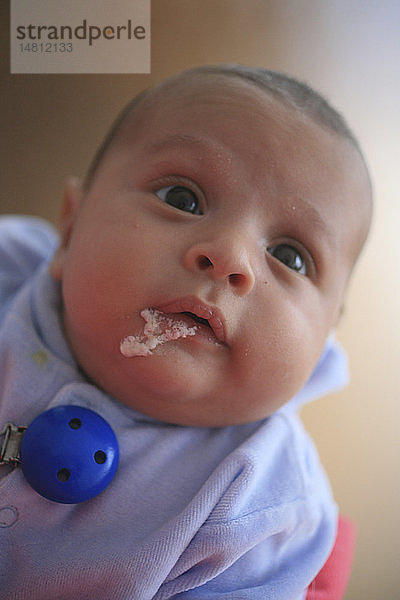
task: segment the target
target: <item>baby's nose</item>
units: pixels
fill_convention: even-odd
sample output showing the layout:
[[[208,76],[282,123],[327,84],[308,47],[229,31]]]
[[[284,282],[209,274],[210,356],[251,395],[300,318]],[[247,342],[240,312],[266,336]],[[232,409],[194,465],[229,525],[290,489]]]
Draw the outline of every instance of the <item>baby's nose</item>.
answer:
[[[249,293],[253,287],[255,282],[255,276],[251,264],[249,254],[240,238],[232,239],[232,237],[227,237],[222,239],[217,239],[213,241],[207,241],[193,244],[186,253],[184,260],[185,267],[194,272],[203,272],[215,281],[224,282],[228,283],[235,291],[238,295],[244,295]]]

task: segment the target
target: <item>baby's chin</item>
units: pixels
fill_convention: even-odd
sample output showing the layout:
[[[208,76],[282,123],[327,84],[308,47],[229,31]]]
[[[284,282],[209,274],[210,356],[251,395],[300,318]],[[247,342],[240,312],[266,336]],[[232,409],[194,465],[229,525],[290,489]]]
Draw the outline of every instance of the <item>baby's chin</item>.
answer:
[[[137,365],[131,367],[129,385],[126,378],[123,388],[117,385],[111,392],[120,402],[136,411],[156,420],[176,425],[196,427],[223,427],[240,425],[263,419],[274,411],[266,406],[251,406],[251,401],[246,396],[246,390],[236,386],[230,386],[215,376],[213,381],[210,371],[198,365],[194,371],[185,364],[185,358],[178,356],[173,359],[174,352],[169,352],[168,363],[164,362],[166,357],[155,354],[150,357],[134,359]]]
[[[106,391],[118,400],[131,408],[156,419],[179,425],[195,425],[214,426],[214,414],[218,407],[218,383],[210,365],[201,364],[191,353],[178,348],[166,346],[155,350],[151,356],[139,356],[124,360],[120,366],[118,376],[105,382]]]

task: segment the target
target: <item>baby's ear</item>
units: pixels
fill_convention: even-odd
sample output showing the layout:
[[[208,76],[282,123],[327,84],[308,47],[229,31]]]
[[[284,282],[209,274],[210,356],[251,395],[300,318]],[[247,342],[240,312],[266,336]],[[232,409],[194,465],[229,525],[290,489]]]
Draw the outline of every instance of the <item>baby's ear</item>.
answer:
[[[66,254],[74,224],[81,204],[83,195],[81,182],[78,178],[70,177],[65,182],[63,198],[59,221],[60,243],[58,248],[49,266],[49,270],[52,277],[58,280],[62,279],[64,263]]]

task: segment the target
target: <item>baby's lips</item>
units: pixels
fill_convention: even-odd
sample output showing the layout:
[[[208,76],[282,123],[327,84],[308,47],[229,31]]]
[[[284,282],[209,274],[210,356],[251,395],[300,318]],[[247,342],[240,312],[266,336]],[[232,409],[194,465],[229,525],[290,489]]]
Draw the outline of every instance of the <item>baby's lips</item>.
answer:
[[[216,307],[211,306],[203,302],[199,299],[193,296],[187,296],[173,301],[157,307],[161,312],[178,314],[183,313],[192,313],[198,317],[207,320],[217,340],[226,345],[226,335],[225,320],[221,311]]]
[[[169,315],[162,312],[157,309],[147,308],[140,313],[145,322],[143,334],[128,336],[121,341],[120,346],[120,351],[126,358],[151,355],[153,350],[159,346],[169,342],[195,335],[199,325],[194,325],[190,320],[187,324],[188,318],[182,319],[183,315]]]

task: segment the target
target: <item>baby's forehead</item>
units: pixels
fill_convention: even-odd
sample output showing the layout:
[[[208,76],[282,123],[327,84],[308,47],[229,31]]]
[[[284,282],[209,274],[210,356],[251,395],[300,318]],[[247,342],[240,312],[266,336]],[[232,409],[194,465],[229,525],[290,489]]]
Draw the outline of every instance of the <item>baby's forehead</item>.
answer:
[[[343,121],[343,128],[328,117],[315,112],[315,114],[306,107],[307,101],[305,96],[303,108],[283,94],[277,93],[265,86],[260,85],[249,79],[229,74],[217,75],[213,73],[183,72],[150,89],[148,98],[144,97],[143,109],[156,111],[172,105],[180,106],[179,110],[184,110],[191,112],[198,102],[206,102],[210,110],[221,110],[221,105],[226,112],[234,104],[236,96],[242,96],[247,103],[246,112],[250,113],[257,108],[271,119],[279,121],[286,130],[292,126],[297,129],[296,121],[302,125],[307,124],[320,130],[330,137],[334,145],[341,149],[344,145],[355,160],[353,164],[360,174],[360,179],[366,179],[370,197],[372,195],[370,178],[368,168],[357,141]],[[332,114],[336,112],[332,107]],[[342,117],[338,115],[339,122]]]
[[[262,104],[264,110],[270,113],[286,111],[291,106],[266,88],[262,88],[243,78],[224,74],[217,77],[215,74],[193,73],[183,73],[149,89],[142,97],[138,103],[133,103],[131,117],[135,117],[150,112],[155,113],[178,105],[187,110],[193,110],[200,101],[206,101],[210,110],[224,104],[227,111],[232,103],[238,96],[242,96],[247,104],[249,112],[256,106]]]
[[[243,131],[243,144],[250,138],[254,130],[260,136],[252,137],[252,141],[263,135],[265,140],[270,140],[274,137],[278,146],[286,143],[289,148],[288,163],[291,158],[291,149],[299,148],[302,153],[309,143],[313,151],[318,144],[318,138],[328,139],[335,154],[341,156],[341,145],[353,148],[351,140],[338,134],[314,119],[307,113],[276,96],[270,91],[242,78],[225,75],[218,77],[214,74],[191,73],[180,75],[152,88],[141,98],[139,103],[133,105],[125,123],[121,123],[121,130],[124,130],[133,145],[138,138],[138,133],[145,129],[157,134],[167,126],[170,135],[192,136],[196,130],[201,129],[217,136],[220,132],[219,125],[221,121],[230,119],[233,127]],[[251,127],[256,124],[255,130],[248,128],[250,122]],[[228,136],[230,132],[225,130],[224,135]]]
[[[121,125],[116,137],[120,136],[133,147],[143,137],[170,135],[176,137],[194,137],[200,133],[210,140],[228,141],[240,130],[242,145],[248,144],[250,152],[255,152],[258,142],[260,152],[264,152],[263,141],[272,143],[273,137],[278,145],[287,144],[294,147],[295,143],[299,143],[297,132],[302,128],[306,134],[301,138],[300,147],[305,148],[315,134],[314,129],[319,136],[319,127],[309,116],[286,104],[266,89],[262,89],[243,79],[224,75],[218,78],[214,75],[192,74],[169,80],[149,90],[134,104]]]
[[[231,118],[232,128],[243,130],[243,143],[251,136],[248,117],[250,116],[252,123],[259,123],[261,127],[256,131],[266,131],[266,139],[275,136],[277,144],[287,142],[289,149],[297,144],[302,152],[309,144],[314,147],[314,140],[320,136],[330,139],[331,145],[339,147],[344,143],[358,149],[350,138],[339,134],[318,118],[268,89],[244,78],[225,74],[217,77],[215,73],[183,73],[149,89],[127,113],[127,117],[121,124],[119,134],[127,134],[134,145],[138,131],[143,130],[143,124],[156,125],[163,129],[165,124],[175,125],[180,128],[180,133],[188,135],[201,124],[212,133],[212,127],[216,133],[219,122]],[[303,132],[299,141],[299,130]],[[273,126],[268,130],[269,123]]]

